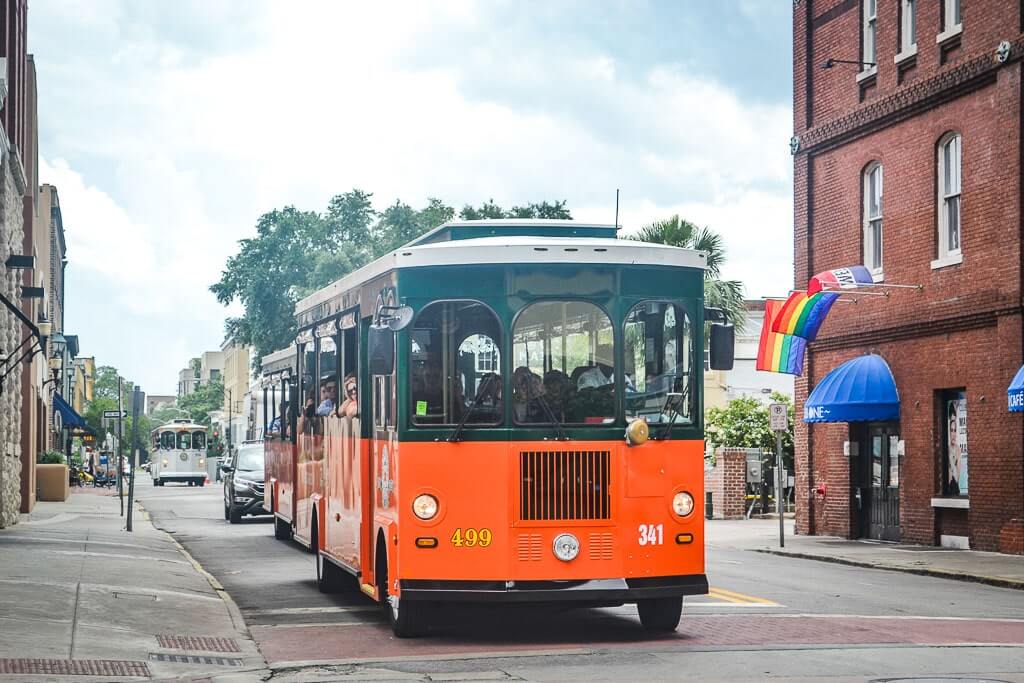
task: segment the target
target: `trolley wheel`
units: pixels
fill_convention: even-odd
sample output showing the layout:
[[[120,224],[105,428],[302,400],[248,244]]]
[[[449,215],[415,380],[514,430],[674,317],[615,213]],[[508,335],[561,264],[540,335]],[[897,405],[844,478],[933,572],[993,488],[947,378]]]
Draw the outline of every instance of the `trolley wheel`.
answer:
[[[229,520],[231,524],[239,524],[242,520],[242,516],[241,511],[236,508],[232,507],[229,510]]]
[[[199,479],[197,480],[196,481],[196,485],[199,487],[203,487],[205,484],[205,479]]]
[[[387,559],[383,549],[383,544],[379,544],[377,562],[378,593],[382,605],[394,634],[397,638],[413,638],[424,634],[427,614],[429,607],[428,603],[404,600],[390,594],[388,590]]]
[[[274,520],[274,531],[275,538],[279,540],[290,540],[292,536],[292,530],[290,524],[279,517],[275,515]]]
[[[158,480],[154,479],[152,481],[153,486],[155,487],[159,485],[158,482]]]
[[[316,574],[318,590],[322,593],[349,593],[358,591],[358,581],[356,577],[330,561],[323,556],[318,547],[318,537],[315,530],[313,541],[316,569]]]
[[[682,596],[639,600],[637,606],[641,623],[646,630],[657,632],[674,632],[678,626],[682,611]]]

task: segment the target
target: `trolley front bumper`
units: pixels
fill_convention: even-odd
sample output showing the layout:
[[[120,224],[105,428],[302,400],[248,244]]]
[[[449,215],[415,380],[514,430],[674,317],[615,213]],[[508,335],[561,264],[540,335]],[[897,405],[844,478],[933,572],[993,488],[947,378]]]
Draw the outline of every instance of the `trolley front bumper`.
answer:
[[[407,579],[399,581],[402,600],[461,602],[552,602],[633,602],[644,599],[708,594],[708,582],[705,574],[679,576],[557,581],[476,581]]]

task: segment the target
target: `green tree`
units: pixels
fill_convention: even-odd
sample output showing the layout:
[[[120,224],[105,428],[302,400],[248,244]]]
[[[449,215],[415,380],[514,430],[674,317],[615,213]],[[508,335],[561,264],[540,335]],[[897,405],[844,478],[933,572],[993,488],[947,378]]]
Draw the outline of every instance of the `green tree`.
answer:
[[[254,345],[253,366],[258,369],[262,356],[291,344],[295,337],[294,306],[298,300],[454,217],[456,211],[438,198],[430,198],[424,208],[418,210],[399,200],[379,214],[372,206],[372,194],[358,189],[332,197],[324,214],[287,207],[266,213],[257,221],[257,236],[239,241],[239,252],[228,259],[219,281],[209,287],[220,303],[241,302],[244,311],[243,315],[226,319],[226,334],[238,343]],[[571,218],[565,201],[530,203],[513,211],[522,217]],[[490,200],[477,209],[467,205],[462,212],[463,218],[507,217],[513,216]]]
[[[667,219],[656,221],[641,228],[637,233],[625,237],[629,239],[667,245],[707,252],[707,269],[705,273],[704,298],[706,306],[722,309],[728,321],[741,330],[745,322],[746,314],[742,283],[738,281],[724,280],[720,279],[720,271],[726,257],[724,242],[719,234],[707,227],[700,227],[675,215]]]
[[[741,397],[732,400],[723,408],[711,408],[706,411],[705,422],[706,441],[714,447],[730,447],[759,448],[774,452],[775,446],[775,434],[770,428],[768,406],[757,398]],[[793,455],[794,408],[790,398],[777,392],[772,392],[770,396],[771,402],[785,403],[788,407],[788,429],[783,435],[783,447],[784,461],[788,469],[792,471]]]
[[[209,426],[211,422],[209,413],[220,409],[224,404],[224,387],[222,381],[218,379],[198,387],[192,393],[177,399],[178,407],[187,412],[190,418],[195,422]]]
[[[112,399],[116,405],[118,394],[118,383],[119,373],[115,367],[105,365],[97,367],[94,382],[94,389],[93,393],[94,399]]]

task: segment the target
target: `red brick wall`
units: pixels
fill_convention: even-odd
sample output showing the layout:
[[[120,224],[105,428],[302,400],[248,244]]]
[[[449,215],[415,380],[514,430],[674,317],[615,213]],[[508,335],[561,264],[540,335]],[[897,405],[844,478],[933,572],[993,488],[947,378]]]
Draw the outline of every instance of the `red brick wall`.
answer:
[[[746,453],[745,449],[720,448],[716,452],[716,466],[705,470],[705,490],[712,493],[713,515],[714,519],[742,519],[745,513]]]
[[[804,377],[795,383],[798,414],[810,389],[835,366],[862,353],[879,352],[891,365],[901,397],[901,432],[905,440],[900,509],[903,540],[928,544],[937,543],[939,533],[967,533],[973,548],[993,550],[1013,546],[1024,511],[1024,417],[1007,412],[1005,389],[1024,358],[1021,307],[1022,232],[1021,209],[1021,4],[989,0],[963,4],[961,48],[942,66],[934,36],[939,32],[938,2],[918,2],[918,65],[901,87],[892,58],[897,51],[897,2],[878,2],[878,82],[871,99],[896,98],[888,109],[871,112],[859,100],[855,66],[818,69],[827,57],[857,59],[860,52],[860,4],[832,0],[794,9],[794,128],[801,136],[808,126],[806,110],[811,108],[809,144],[794,159],[794,257],[797,288],[816,272],[863,262],[861,230],[862,171],[869,162],[880,161],[884,168],[883,261],[886,282],[923,285],[921,290],[891,290],[889,298],[862,297],[857,304],[836,304],[811,350]],[[796,438],[798,532],[851,535],[850,472],[841,444],[850,437],[847,425],[797,425]],[[937,514],[929,501],[939,493],[940,465],[936,390],[966,386],[968,403],[970,509],[965,515]],[[937,142],[949,130],[962,134],[962,264],[933,270],[929,264],[937,256]],[[814,69],[806,61],[808,15],[820,18],[833,7],[849,7],[815,29],[809,39]],[[1014,41],[1014,58],[997,67],[990,55],[1002,39]],[[816,501],[811,489],[825,483],[826,498]],[[809,108],[805,84],[809,73],[812,84]],[[849,116],[863,110],[864,117],[853,122]]]

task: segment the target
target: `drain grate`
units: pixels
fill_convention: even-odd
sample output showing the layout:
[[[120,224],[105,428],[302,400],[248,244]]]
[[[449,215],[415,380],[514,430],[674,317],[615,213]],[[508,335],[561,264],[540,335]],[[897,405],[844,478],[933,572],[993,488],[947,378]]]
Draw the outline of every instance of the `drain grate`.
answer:
[[[110,660],[72,660],[50,659],[0,659],[0,674],[43,675],[101,676],[110,677],[150,677],[150,671],[146,662]]]
[[[224,666],[242,666],[243,660],[239,658],[222,657],[218,656],[188,655],[184,655],[157,653],[150,653],[149,658],[154,661],[187,664],[202,664]]]
[[[191,650],[210,652],[240,652],[240,647],[234,639],[219,637],[162,635],[156,635],[160,647],[172,649]]]

